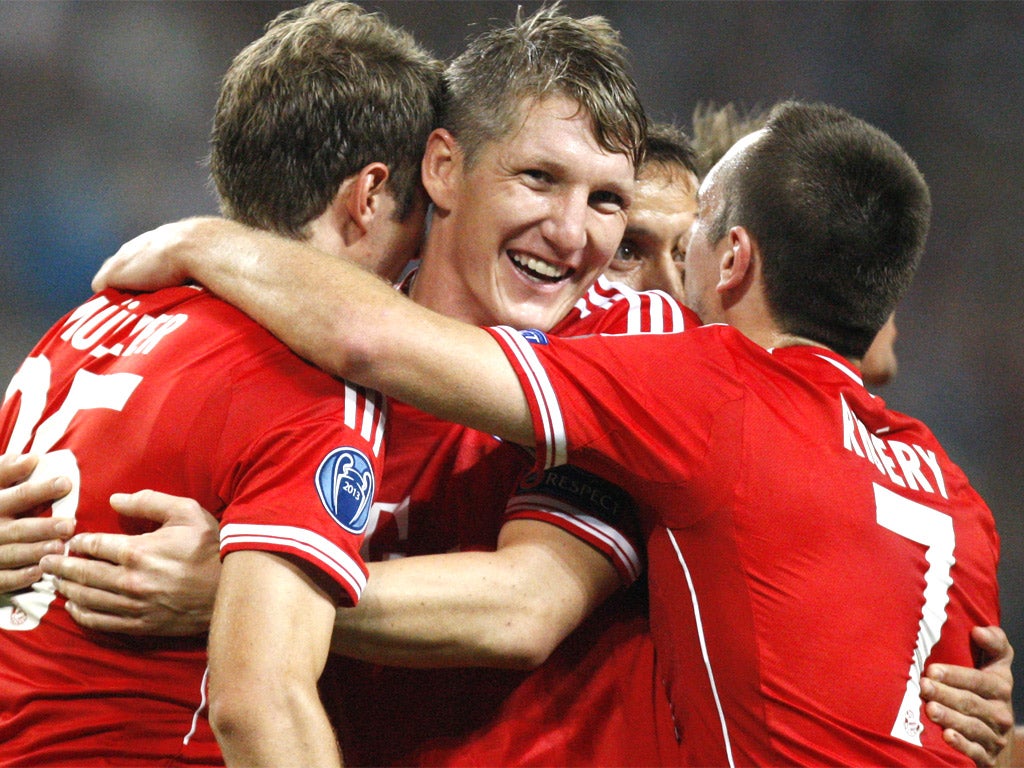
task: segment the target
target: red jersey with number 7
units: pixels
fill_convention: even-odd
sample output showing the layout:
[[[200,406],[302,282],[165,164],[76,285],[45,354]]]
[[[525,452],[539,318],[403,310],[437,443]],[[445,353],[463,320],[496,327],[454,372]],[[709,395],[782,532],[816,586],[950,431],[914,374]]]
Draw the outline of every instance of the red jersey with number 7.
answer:
[[[942,740],[941,730],[924,715],[918,684],[924,665],[935,661],[972,667],[971,627],[1000,623],[996,571],[1000,546],[990,510],[923,423],[893,411],[864,389],[857,369],[831,351],[807,346],[765,350],[728,326],[718,324],[671,336],[560,338],[491,329],[517,371],[533,411],[539,464],[549,467],[567,461],[615,482],[632,495],[647,530],[651,623],[658,668],[673,713],[657,725],[663,764],[719,765],[754,764],[942,765],[971,763]],[[635,385],[621,387],[624,370]]]

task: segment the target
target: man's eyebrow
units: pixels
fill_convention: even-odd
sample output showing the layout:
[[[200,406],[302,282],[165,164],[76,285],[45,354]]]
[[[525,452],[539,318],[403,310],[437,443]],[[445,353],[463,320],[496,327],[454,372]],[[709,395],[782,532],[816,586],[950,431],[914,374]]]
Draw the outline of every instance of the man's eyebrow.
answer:
[[[626,227],[624,231],[623,238],[627,236],[645,238],[652,237],[653,235],[652,231],[647,227],[641,224],[631,224],[627,222]]]

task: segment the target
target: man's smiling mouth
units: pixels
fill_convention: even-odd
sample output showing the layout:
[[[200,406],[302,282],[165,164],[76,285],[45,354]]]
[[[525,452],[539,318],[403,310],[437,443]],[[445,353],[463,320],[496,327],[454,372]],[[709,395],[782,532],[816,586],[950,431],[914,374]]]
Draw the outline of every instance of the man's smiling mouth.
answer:
[[[508,250],[508,256],[515,267],[521,272],[534,279],[552,283],[558,282],[571,276],[576,270],[572,268],[561,268],[534,257]]]

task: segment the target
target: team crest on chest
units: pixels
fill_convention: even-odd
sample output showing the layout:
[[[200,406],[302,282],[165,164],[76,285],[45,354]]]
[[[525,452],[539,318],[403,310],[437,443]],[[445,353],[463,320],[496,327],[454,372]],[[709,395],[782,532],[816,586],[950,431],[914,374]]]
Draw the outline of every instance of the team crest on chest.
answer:
[[[354,534],[361,534],[365,530],[374,493],[375,484],[372,464],[363,452],[350,447],[334,449],[322,462],[316,472],[315,483],[321,501],[334,520],[346,530]]]

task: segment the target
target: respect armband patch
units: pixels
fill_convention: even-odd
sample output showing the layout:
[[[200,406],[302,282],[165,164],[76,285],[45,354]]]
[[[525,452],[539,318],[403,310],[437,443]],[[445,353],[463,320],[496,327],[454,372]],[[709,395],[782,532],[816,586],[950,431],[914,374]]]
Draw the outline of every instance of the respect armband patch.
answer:
[[[611,482],[571,465],[561,465],[541,472],[532,472],[523,478],[513,498],[523,495],[546,496],[560,501],[583,513],[590,514],[610,524],[630,531],[636,526],[636,514],[632,500],[626,492]]]

